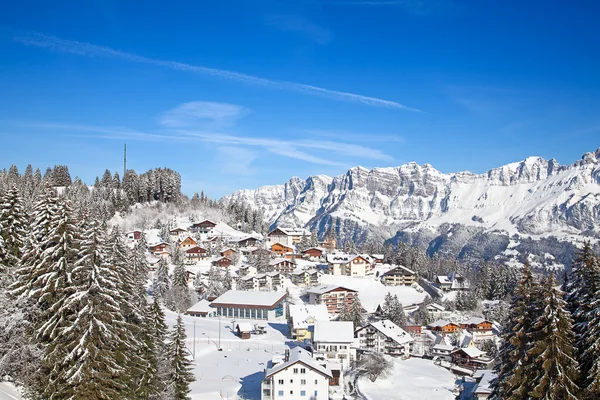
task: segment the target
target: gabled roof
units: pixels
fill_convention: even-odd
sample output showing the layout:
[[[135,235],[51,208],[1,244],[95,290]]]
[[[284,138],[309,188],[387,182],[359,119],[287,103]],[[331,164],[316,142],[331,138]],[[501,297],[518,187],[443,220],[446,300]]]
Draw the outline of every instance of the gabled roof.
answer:
[[[390,339],[394,341],[398,344],[403,344],[408,343],[414,341],[413,337],[407,332],[397,325],[391,321],[387,319],[382,320],[368,324],[367,327],[370,326],[377,330]],[[365,327],[358,329],[361,330],[365,328]]]
[[[445,307],[436,303],[432,303],[428,305],[427,304],[427,308],[431,307],[437,309],[439,311],[445,311]]]
[[[336,285],[322,285],[320,286],[312,287],[306,290],[308,291],[305,292],[309,293],[318,294],[318,295],[330,292],[339,288],[352,292],[356,292],[356,290],[350,289],[342,286]]]
[[[328,263],[335,264],[345,264],[349,262],[357,256],[353,255],[352,255],[344,253],[336,253],[332,254],[327,254],[327,255],[326,259]]]
[[[492,370],[485,369],[487,370],[476,370],[473,376],[478,382],[475,386],[472,391],[473,394],[490,394],[493,392],[492,385],[492,381],[497,378],[497,374]]]
[[[288,246],[278,242],[276,242],[274,243],[270,246],[271,248],[277,245],[278,245],[285,248],[292,250],[294,249],[290,246]]]
[[[442,344],[440,343],[441,344],[437,344],[431,348],[434,350],[447,351],[451,351],[450,352],[456,349],[456,347],[451,345]]]
[[[224,260],[229,260],[227,261],[232,262],[232,260],[230,258],[223,256],[221,257],[220,257],[214,260],[213,262],[218,262]]]
[[[412,275],[415,275],[415,272],[401,265],[399,265],[385,272],[382,276],[388,275],[396,271],[401,272],[405,272]]]
[[[325,376],[331,378],[333,377],[332,373],[325,367],[319,365],[315,359],[313,359],[307,351],[299,347],[289,350],[289,356],[288,361],[281,363],[277,364],[271,368],[267,370],[265,374],[265,378],[268,378],[289,367],[300,362],[309,368]]]
[[[269,263],[270,266],[273,266],[279,264],[283,262],[288,262],[294,264],[296,264],[295,261],[284,258],[278,258],[271,260]]]
[[[172,232],[185,232],[186,230],[186,229],[178,227],[177,227],[173,229],[172,228],[169,232],[171,233]]]
[[[457,349],[452,352],[453,354],[461,351],[468,355],[471,358],[478,358],[482,356],[485,356],[486,354],[485,352],[480,350],[475,347],[467,347],[465,348],[461,348]]]
[[[461,322],[460,324],[463,325],[477,325],[483,323],[487,323],[491,324],[491,322],[490,321],[480,317],[473,317],[469,319]]]
[[[428,325],[428,327],[432,328],[433,327],[442,327],[446,326],[450,324],[457,326],[458,326],[457,324],[446,320],[440,319]]]
[[[194,251],[200,250],[204,250],[204,252],[207,252],[207,249],[204,248],[199,246],[194,246],[185,250],[186,254],[187,253]]]
[[[317,321],[315,324],[315,329],[313,338],[313,342],[329,342],[350,343],[354,341],[354,326],[352,322],[348,321]]]
[[[305,253],[311,250],[317,250],[323,252],[324,252],[327,250],[321,247],[312,247],[307,249],[301,252],[304,253]]]
[[[190,312],[199,313],[208,313],[214,310],[210,307],[210,304],[207,300],[203,299],[198,302],[189,308],[186,312],[187,313],[192,313]]]

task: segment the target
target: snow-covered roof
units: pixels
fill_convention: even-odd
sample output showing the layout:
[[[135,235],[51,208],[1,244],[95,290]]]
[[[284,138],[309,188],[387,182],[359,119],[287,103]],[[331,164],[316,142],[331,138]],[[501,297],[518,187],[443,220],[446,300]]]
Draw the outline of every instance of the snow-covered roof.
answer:
[[[329,342],[350,343],[354,341],[354,332],[353,323],[349,321],[317,321],[315,324],[315,328],[313,340],[315,342]]]
[[[449,324],[452,324],[457,325],[451,321],[440,319],[428,325],[428,327],[443,327]]]
[[[251,332],[254,330],[251,324],[247,322],[242,322],[237,324],[236,329],[237,329],[241,332]]]
[[[473,394],[491,394],[493,390],[492,389],[492,381],[497,377],[496,373],[492,370],[487,369],[485,370],[476,370],[473,376],[479,382],[475,386],[472,391]]]
[[[376,329],[388,338],[393,340],[399,344],[403,344],[408,343],[414,341],[411,335],[400,327],[391,321],[387,319],[375,322],[368,324],[372,327]]]
[[[429,308],[433,308],[439,311],[445,311],[445,307],[436,303],[432,303],[427,306],[428,310]]]
[[[404,271],[412,275],[415,275],[415,272],[401,265],[398,265],[383,274],[383,275],[387,275],[391,273],[396,270]]]
[[[214,307],[217,305],[249,305],[263,307],[273,307],[286,297],[285,293],[269,291],[259,292],[230,290],[220,296],[212,302],[211,306]]]
[[[317,362],[307,351],[299,347],[294,348],[289,351],[288,361],[281,363],[277,364],[271,368],[267,369],[265,375],[265,379],[272,376],[280,371],[285,369],[297,363],[301,363],[305,365],[313,370],[317,371],[326,376],[332,378],[332,374],[327,368],[320,365]]]
[[[485,322],[490,323],[492,322],[480,317],[473,317],[469,319],[461,322],[461,324],[466,325],[477,325]]]
[[[326,250],[325,248],[321,247],[313,247],[309,248],[303,251],[302,253],[305,253],[310,250],[317,250],[323,252],[327,251]]]
[[[269,263],[270,266],[273,266],[283,262],[289,262],[293,264],[295,264],[295,261],[284,258],[278,258],[271,260]]]
[[[341,288],[347,291],[356,292],[355,290],[347,288],[342,286],[336,285],[322,285],[320,286],[312,287],[306,290],[308,291],[305,292],[310,293],[316,294],[318,295],[330,292],[336,289]]]
[[[208,313],[214,310],[210,307],[210,302],[206,301],[208,300],[203,299],[198,302],[189,308],[186,312],[187,313]]]
[[[487,355],[486,354],[485,352],[480,350],[475,347],[465,347],[467,348],[462,348],[455,350],[455,352],[462,351],[472,358],[477,358],[483,356]]]
[[[441,344],[436,344],[436,345],[432,347],[432,350],[448,351],[452,351],[457,348],[456,347],[451,345],[442,344],[440,343]]]
[[[308,327],[309,323],[307,321],[312,318],[315,321],[329,321],[329,316],[326,304],[307,305],[309,304],[289,304],[289,315],[292,321],[293,327],[296,328]]]
[[[292,275],[302,275],[306,273],[310,275],[317,273],[319,273],[320,272],[314,269],[297,269],[292,272]]]
[[[327,255],[326,259],[328,263],[335,264],[345,264],[356,258],[356,255],[352,255],[344,253],[335,253],[333,254],[327,254]]]
[[[384,255],[382,254],[372,254],[372,257],[375,259],[384,259]]]

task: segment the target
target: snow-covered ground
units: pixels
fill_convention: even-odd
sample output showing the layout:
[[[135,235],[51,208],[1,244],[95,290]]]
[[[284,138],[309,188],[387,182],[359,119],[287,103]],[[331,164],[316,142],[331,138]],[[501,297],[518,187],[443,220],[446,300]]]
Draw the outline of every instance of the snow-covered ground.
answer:
[[[430,360],[413,358],[406,360],[394,359],[394,370],[387,379],[380,378],[373,382],[366,378],[361,378],[358,382],[359,391],[369,400],[453,400],[456,396],[453,392],[455,385],[456,377],[449,371],[436,365]]]
[[[237,337],[233,332],[231,319],[221,319],[221,345],[222,351],[218,351],[219,335],[219,320],[212,318],[199,318],[187,316],[183,316],[188,338],[187,342],[189,350],[193,353],[195,344],[195,360],[194,373],[197,380],[191,384],[191,392],[190,396],[192,400],[217,400],[242,398],[250,400],[260,400],[260,386],[265,366],[275,352],[283,354],[286,348],[286,339],[283,333],[287,331],[287,327],[284,322],[275,324],[264,321],[255,321],[261,325],[267,325],[267,333],[262,335],[252,335],[251,339],[243,340]],[[167,322],[171,327],[176,323],[177,314],[166,310]],[[194,339],[194,321],[195,323],[195,342]]]
[[[22,399],[18,391],[15,387],[15,386],[8,382],[0,382],[0,400],[18,400]]]

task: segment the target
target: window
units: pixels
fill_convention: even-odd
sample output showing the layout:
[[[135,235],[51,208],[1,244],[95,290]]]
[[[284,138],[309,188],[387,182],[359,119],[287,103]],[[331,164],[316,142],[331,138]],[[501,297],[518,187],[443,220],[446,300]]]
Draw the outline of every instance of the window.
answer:
[[[306,396],[306,391],[305,390],[301,390],[300,392],[300,396]]]
[[[293,383],[293,379],[290,379],[290,383]]]
[[[315,380],[315,385],[319,384],[318,383],[318,381],[316,378]]]
[[[284,384],[284,380],[283,379],[279,379],[278,382],[279,384],[283,385]]]
[[[298,368],[294,368],[293,371],[294,374],[297,374],[298,372]]]
[[[300,383],[302,385],[306,385],[306,380],[304,379],[302,379]]]
[[[314,393],[315,398],[318,394],[318,392],[316,389],[314,392]]]
[[[293,390],[290,390],[290,395],[293,395]]]
[[[278,396],[284,397],[282,396],[284,396],[284,392],[283,390],[279,390],[278,392]]]
[[[306,369],[305,368],[301,368],[300,371],[301,374],[305,374],[306,373]]]

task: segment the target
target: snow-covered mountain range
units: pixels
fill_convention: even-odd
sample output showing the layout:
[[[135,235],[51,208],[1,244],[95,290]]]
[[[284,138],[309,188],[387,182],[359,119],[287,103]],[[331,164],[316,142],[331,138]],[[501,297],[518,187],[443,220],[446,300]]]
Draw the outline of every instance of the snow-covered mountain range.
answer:
[[[387,239],[401,232],[430,231],[440,233],[440,227],[457,225],[474,228],[474,232],[494,232],[509,236],[515,234],[530,236],[569,235],[597,236],[600,231],[600,149],[583,155],[582,159],[570,165],[562,166],[556,161],[533,157],[493,169],[483,174],[464,172],[444,174],[428,164],[419,165],[413,162],[397,167],[367,169],[357,166],[336,177],[318,175],[303,179],[294,177],[282,185],[266,186],[253,190],[240,190],[225,198],[245,202],[265,213],[268,220],[273,226],[299,226],[317,230],[321,236],[332,226],[339,228],[338,232],[356,240],[365,239],[365,231]]]

